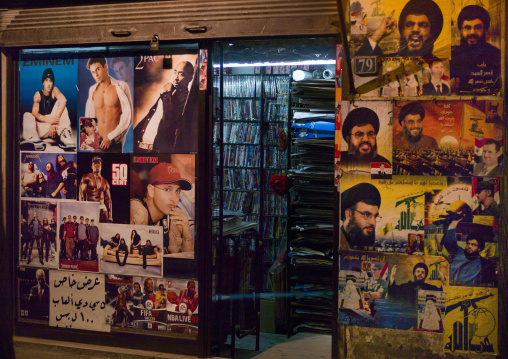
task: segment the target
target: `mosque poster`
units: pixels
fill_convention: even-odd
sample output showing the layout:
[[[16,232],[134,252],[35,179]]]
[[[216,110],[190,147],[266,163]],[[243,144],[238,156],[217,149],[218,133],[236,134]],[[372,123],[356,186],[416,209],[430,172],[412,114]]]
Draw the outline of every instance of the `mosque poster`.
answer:
[[[346,325],[407,330],[414,330],[439,331],[440,325],[438,317],[442,318],[443,286],[448,280],[448,262],[444,257],[378,253],[358,251],[343,251],[340,256],[339,287],[339,323]],[[423,323],[422,320],[424,315],[429,315]],[[440,308],[440,312],[436,313],[434,308]],[[428,299],[434,303],[427,305]],[[425,306],[429,306],[425,312]]]
[[[417,330],[424,331],[437,332],[442,333],[444,329],[445,301],[446,293],[442,291],[422,290],[418,290],[418,322]]]
[[[445,352],[450,352],[458,354],[473,354],[494,355],[498,355],[498,290],[495,288],[473,287],[445,287],[446,297],[446,308],[445,325],[443,343]]]

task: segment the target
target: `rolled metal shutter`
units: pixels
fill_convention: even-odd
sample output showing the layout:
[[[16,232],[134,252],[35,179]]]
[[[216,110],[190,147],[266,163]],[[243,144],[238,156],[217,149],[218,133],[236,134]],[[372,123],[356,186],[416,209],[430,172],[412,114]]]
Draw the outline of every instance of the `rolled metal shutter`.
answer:
[[[149,41],[154,34],[158,34],[161,40],[185,40],[207,38],[241,38],[265,36],[311,35],[336,34],[338,30],[337,2],[333,0],[234,0],[215,1],[180,0],[167,1],[61,7],[33,9],[11,9],[0,12],[0,45],[6,47],[17,47],[101,43],[113,43],[129,41]]]

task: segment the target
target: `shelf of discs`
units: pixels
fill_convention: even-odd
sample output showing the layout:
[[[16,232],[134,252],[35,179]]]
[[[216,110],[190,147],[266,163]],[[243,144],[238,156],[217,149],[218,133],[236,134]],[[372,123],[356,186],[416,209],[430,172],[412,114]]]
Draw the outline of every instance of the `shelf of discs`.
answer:
[[[333,183],[334,136],[333,131],[309,130],[309,128],[318,128],[317,124],[334,124],[334,107],[335,85],[333,80],[305,80],[298,82],[294,81],[291,85],[291,159],[288,174],[291,184],[289,195],[288,240],[288,274],[291,293],[288,309],[289,323],[288,334],[292,335],[301,332],[332,333],[333,284]]]
[[[255,222],[266,243],[264,261],[270,264],[276,258],[279,245],[286,232],[286,197],[275,194],[269,187],[271,176],[280,174],[287,169],[287,149],[283,140],[286,136],[288,128],[288,103],[289,81],[288,75],[274,75],[261,73],[253,74],[227,74],[223,76],[223,102],[220,106],[220,76],[215,75],[214,87],[215,105],[213,132],[214,144],[214,166],[219,169],[221,150],[223,158],[223,171],[217,171],[214,180],[214,202],[216,209],[220,204],[220,181],[223,180],[223,210],[239,212],[245,222]],[[222,127],[219,119],[221,108],[223,117]]]

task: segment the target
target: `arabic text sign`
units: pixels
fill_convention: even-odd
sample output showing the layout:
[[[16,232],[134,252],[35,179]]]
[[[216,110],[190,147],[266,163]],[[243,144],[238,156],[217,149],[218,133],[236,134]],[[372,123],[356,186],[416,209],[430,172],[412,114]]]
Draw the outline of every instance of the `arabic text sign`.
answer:
[[[83,329],[99,331],[110,331],[110,327],[105,324],[105,284],[104,276],[91,273],[85,273],[61,271],[50,271],[50,325],[54,326],[77,329]]]

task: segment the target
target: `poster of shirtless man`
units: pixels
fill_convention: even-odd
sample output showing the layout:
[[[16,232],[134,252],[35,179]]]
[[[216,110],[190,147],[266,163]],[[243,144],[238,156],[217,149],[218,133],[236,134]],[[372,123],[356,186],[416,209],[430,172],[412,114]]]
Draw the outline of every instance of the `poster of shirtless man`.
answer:
[[[129,165],[130,159],[128,154],[106,154],[84,153],[78,153],[78,201],[84,201],[99,202],[100,215],[99,219],[101,223],[110,223],[129,224],[129,199],[126,194],[129,189]]]
[[[79,60],[78,69],[78,86],[79,90],[78,101],[78,113],[80,117],[94,118],[97,126],[99,141],[99,147],[93,152],[119,153],[132,152],[132,121],[133,117],[132,96],[128,83],[115,78],[116,74],[108,67],[112,60],[98,54],[94,54],[88,58]]]

